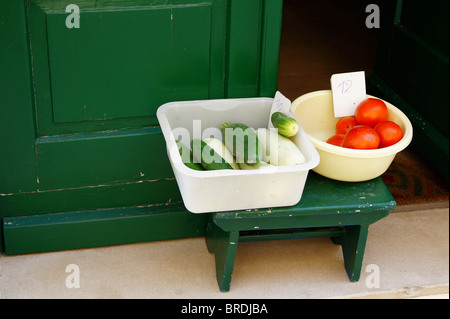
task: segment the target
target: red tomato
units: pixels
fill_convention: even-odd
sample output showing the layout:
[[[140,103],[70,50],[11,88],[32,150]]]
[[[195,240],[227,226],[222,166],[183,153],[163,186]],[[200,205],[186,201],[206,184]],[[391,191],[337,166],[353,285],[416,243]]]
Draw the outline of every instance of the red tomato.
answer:
[[[380,143],[379,147],[382,148],[390,146],[395,144],[400,141],[403,137],[403,133],[402,130],[399,125],[391,121],[386,121],[379,123],[374,129],[378,134],[380,138]]]
[[[343,134],[337,134],[331,137],[327,140],[327,143],[338,146],[342,146],[343,140],[345,135]]]
[[[388,109],[386,105],[382,100],[373,98],[368,98],[359,104],[355,112],[355,118],[357,122],[361,125],[365,125],[369,126],[373,128],[380,122],[387,121],[389,116]]]
[[[376,149],[379,147],[380,139],[378,135],[374,129],[368,126],[363,125],[353,127],[345,136],[342,146],[347,148],[358,149]]]
[[[345,134],[353,127],[358,125],[358,123],[355,118],[356,117],[350,116],[346,116],[348,117],[344,117],[339,120],[336,125],[336,134]]]

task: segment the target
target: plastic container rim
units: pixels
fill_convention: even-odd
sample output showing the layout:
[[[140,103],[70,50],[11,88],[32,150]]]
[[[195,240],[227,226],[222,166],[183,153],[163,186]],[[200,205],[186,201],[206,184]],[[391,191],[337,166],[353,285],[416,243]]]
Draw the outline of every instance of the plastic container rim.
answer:
[[[189,168],[183,163],[176,144],[174,136],[167,118],[164,114],[165,110],[175,105],[204,103],[209,104],[226,101],[231,102],[246,102],[251,101],[272,102],[274,98],[257,97],[259,98],[216,99],[168,102],[160,106],[157,111],[157,117],[164,135],[169,131],[169,136],[165,136],[166,144],[172,165],[183,174],[191,177],[200,178],[208,178],[232,176],[248,176],[263,175],[281,173],[294,173],[296,172],[303,173],[317,167],[320,161],[320,157],[318,153],[310,139],[310,135],[306,133],[300,125],[299,132],[298,134],[304,134],[311,144],[312,150],[312,155],[311,160],[301,165],[289,166],[276,166],[262,169],[248,170],[225,170],[203,171],[199,171]],[[231,107],[227,109],[232,109],[236,107]],[[208,109],[208,107],[201,106],[204,108]]]

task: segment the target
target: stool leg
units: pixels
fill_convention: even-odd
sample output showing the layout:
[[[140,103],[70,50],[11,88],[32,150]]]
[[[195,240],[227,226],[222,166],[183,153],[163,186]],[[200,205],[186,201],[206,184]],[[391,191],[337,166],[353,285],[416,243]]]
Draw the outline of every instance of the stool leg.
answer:
[[[359,280],[361,271],[367,238],[369,225],[357,225],[353,226],[346,226],[346,233],[345,237],[340,242],[342,245],[345,267],[350,280],[350,281],[355,282]]]
[[[224,231],[212,222],[208,222],[206,232],[206,244],[209,252],[214,254],[215,260],[217,281],[221,292],[225,292],[229,291],[230,287],[235,258],[239,236],[239,232],[228,232]]]
[[[220,291],[225,292],[229,291],[231,282],[232,274],[234,266],[235,258],[239,236],[239,232],[223,232],[220,239],[216,241],[215,253],[216,271],[217,280],[219,285]]]

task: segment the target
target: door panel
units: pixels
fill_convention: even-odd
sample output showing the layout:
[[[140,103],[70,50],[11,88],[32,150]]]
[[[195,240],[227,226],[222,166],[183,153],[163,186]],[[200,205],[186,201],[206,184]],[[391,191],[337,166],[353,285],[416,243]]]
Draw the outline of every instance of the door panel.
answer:
[[[155,114],[158,107],[168,101],[214,98],[222,98],[223,84],[216,89],[218,78],[223,80],[224,62],[225,46],[225,20],[220,16],[225,14],[222,1],[195,3],[187,5],[147,6],[126,6],[114,9],[82,7],[80,11],[80,28],[66,28],[66,18],[70,15],[63,10],[56,10],[48,7],[52,3],[47,1],[33,1],[30,5],[30,40],[34,63],[38,136],[102,131],[129,128],[135,128],[158,125]],[[213,8],[219,12],[213,15]]]
[[[170,100],[208,99],[209,95],[209,84],[211,7],[208,3],[187,7],[163,7],[118,11],[98,11],[82,13],[82,26],[78,29],[69,29],[64,26],[67,13],[50,13],[46,15],[47,25],[53,119],[55,123],[86,121],[103,121],[111,119],[143,116],[152,117],[149,124],[155,124],[154,115],[158,106]]]
[[[80,9],[80,28],[68,28],[65,21],[69,14],[50,1],[30,1],[29,15],[30,45],[32,50],[37,134],[36,151],[39,191],[49,190],[154,180],[174,179],[165,151],[165,142],[158,126],[156,111],[159,106],[169,101],[217,98],[223,98],[224,61],[226,38],[225,8],[223,0],[205,2],[191,1],[188,5],[174,3],[151,5],[122,4],[115,8],[84,4]]]
[[[38,138],[37,149],[37,157],[39,165],[39,179],[40,191],[55,189],[71,188],[131,182],[156,181],[174,177],[166,154],[160,150],[165,150],[165,142],[161,135],[159,128],[149,128],[147,129],[136,129],[99,133],[44,137]]]

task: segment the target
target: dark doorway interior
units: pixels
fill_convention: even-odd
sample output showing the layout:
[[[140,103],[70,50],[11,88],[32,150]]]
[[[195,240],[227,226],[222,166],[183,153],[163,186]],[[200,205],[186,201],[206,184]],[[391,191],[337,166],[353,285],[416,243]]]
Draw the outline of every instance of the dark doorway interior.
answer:
[[[292,100],[306,93],[318,90],[330,89],[330,78],[332,74],[357,71],[365,71],[367,76],[374,71],[378,43],[379,29],[369,29],[366,25],[366,19],[370,13],[366,13],[367,5],[378,1],[362,0],[348,0],[344,1],[326,0],[285,0],[280,56],[279,81],[279,91]],[[412,149],[408,148],[397,155],[389,170],[382,177],[397,202],[398,206],[421,205],[428,205],[427,207],[448,206],[448,182],[427,165]],[[382,6],[379,13],[383,14]]]

